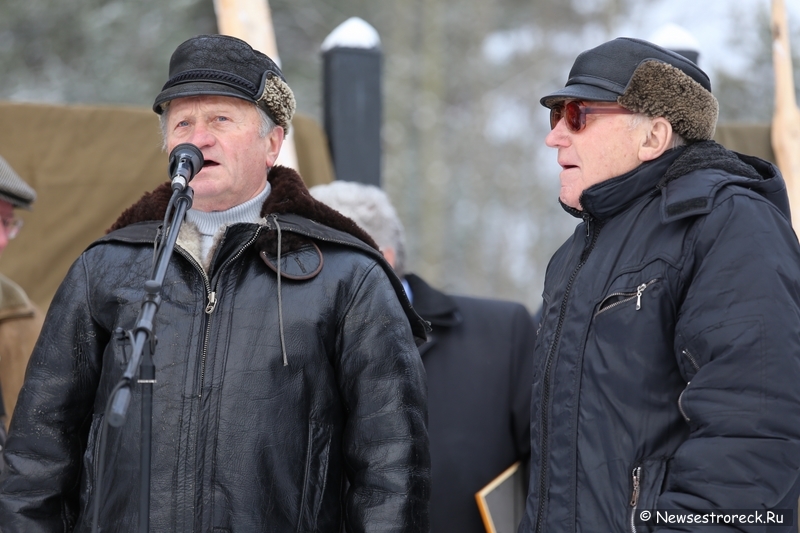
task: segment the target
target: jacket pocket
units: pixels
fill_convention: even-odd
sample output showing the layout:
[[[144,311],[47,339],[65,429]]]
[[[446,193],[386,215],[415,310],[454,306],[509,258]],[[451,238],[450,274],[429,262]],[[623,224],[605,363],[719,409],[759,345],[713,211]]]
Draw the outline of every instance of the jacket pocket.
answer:
[[[93,416],[89,431],[86,449],[83,456],[84,472],[89,474],[84,480],[83,494],[85,498],[82,502],[82,508],[81,513],[83,517],[92,516],[93,511],[92,506],[93,501],[97,495],[95,490],[100,468],[99,456],[100,452],[102,430],[104,421],[104,415],[95,413]]]
[[[631,472],[631,497],[630,502],[629,529],[630,533],[641,533],[650,531],[654,522],[656,503],[661,493],[667,469],[668,458],[664,457],[649,458],[635,464]]]
[[[651,286],[659,281],[657,277],[639,285],[629,290],[616,291],[609,294],[601,301],[595,314],[595,317],[600,314],[629,303],[634,306],[635,311],[639,311],[642,307],[642,298],[644,294]]]
[[[311,532],[316,531],[318,517],[325,492],[327,478],[332,431],[331,425],[311,420],[309,424],[309,431],[305,469],[303,492],[300,509],[297,532]]]

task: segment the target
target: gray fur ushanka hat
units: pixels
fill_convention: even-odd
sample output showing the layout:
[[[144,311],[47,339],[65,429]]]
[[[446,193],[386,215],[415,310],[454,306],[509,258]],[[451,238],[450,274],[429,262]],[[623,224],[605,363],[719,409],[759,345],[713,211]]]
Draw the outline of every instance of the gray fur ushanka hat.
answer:
[[[580,54],[576,59],[564,88],[541,98],[540,103],[547,108],[567,99],[615,102],[632,111],[652,117],[664,117],[672,124],[673,130],[688,142],[711,139],[714,135],[718,114],[718,102],[711,92],[710,80],[704,71],[685,57],[644,40],[622,37],[607,42]]]
[[[163,113],[166,103],[176,98],[205,95],[230,96],[253,102],[265,111],[276,124],[288,131],[296,106],[295,98],[281,71],[274,61],[264,54],[254,49],[245,41],[227,35],[199,35],[184,42],[177,47],[170,60],[168,80],[155,100],[153,110],[159,114]]]

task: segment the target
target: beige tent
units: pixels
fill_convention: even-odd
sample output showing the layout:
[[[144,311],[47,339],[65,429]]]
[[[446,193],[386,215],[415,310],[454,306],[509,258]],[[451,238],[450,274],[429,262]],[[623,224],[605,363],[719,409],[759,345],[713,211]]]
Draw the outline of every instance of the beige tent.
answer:
[[[167,155],[162,151],[157,116],[147,108],[64,106],[0,103],[0,154],[37,191],[38,197],[31,212],[19,211],[25,225],[18,238],[10,243],[0,261],[0,270],[21,285],[36,304],[45,310],[69,267],[90,242],[103,235],[122,211],[147,191],[168,180]],[[293,124],[299,169],[308,186],[333,181],[333,172],[324,132],[315,121],[306,116],[296,115]]]

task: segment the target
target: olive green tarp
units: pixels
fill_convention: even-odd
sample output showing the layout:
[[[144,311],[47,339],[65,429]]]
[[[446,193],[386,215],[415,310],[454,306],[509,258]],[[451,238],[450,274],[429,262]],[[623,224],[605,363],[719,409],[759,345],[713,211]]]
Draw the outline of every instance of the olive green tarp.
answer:
[[[18,237],[9,244],[0,260],[0,270],[21,285],[40,308],[46,309],[70,265],[91,242],[103,235],[123,210],[136,201],[145,192],[168,180],[167,155],[162,151],[157,115],[147,108],[62,106],[0,102],[0,154],[38,193],[32,211],[16,210],[25,225]],[[324,132],[314,120],[298,114],[293,123],[299,170],[309,186],[333,180],[333,172]]]
[[[38,105],[0,102],[0,154],[37,192],[38,198],[31,212],[19,211],[25,225],[18,238],[10,243],[0,261],[0,270],[23,287],[36,304],[45,309],[71,264],[90,243],[102,235],[124,209],[133,203],[145,192],[167,180],[167,155],[162,151],[157,116],[148,108],[138,108]],[[293,123],[299,170],[309,186],[332,181],[333,172],[324,132],[314,120],[298,114]],[[769,139],[769,125],[733,125],[718,127],[715,139],[731,149],[775,161]]]

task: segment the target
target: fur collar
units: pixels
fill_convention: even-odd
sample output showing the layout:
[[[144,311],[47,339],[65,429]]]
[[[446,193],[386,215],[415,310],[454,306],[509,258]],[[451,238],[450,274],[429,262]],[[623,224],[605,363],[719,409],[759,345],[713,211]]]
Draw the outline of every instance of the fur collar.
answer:
[[[755,168],[741,160],[734,152],[726,149],[721,145],[713,141],[702,141],[689,144],[678,158],[670,167],[663,177],[661,184],[662,186],[672,180],[696,170],[707,169],[719,169],[735,175],[759,180],[763,179]]]
[[[268,178],[272,189],[261,209],[262,218],[272,214],[295,214],[349,234],[363,241],[377,251],[378,247],[370,236],[353,221],[312,197],[299,174],[289,167],[276,166],[269,171]],[[134,204],[123,212],[114,224],[108,229],[107,233],[138,222],[151,221],[162,221],[172,194],[170,182],[166,182],[150,192],[146,193]],[[287,252],[302,246],[306,241],[298,236],[296,240],[284,235],[282,247]],[[267,242],[274,236],[274,232],[267,232]],[[269,248],[270,242],[263,243]]]

